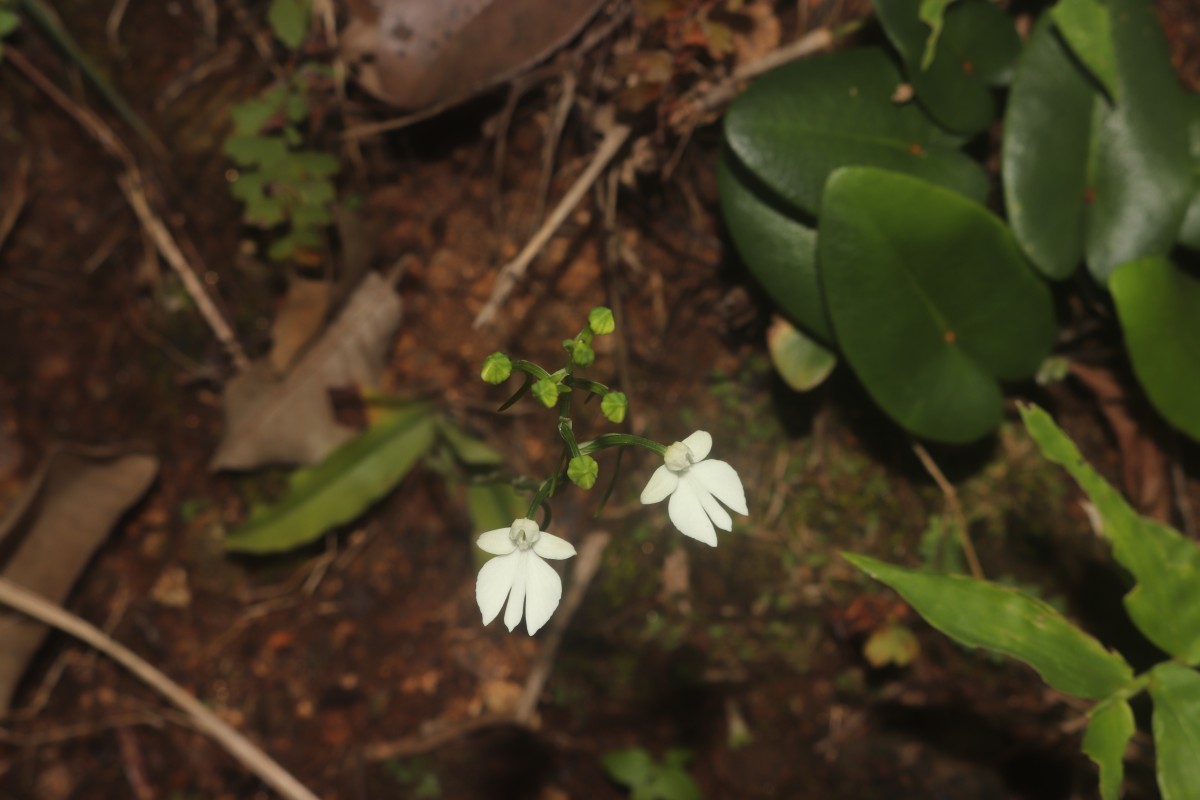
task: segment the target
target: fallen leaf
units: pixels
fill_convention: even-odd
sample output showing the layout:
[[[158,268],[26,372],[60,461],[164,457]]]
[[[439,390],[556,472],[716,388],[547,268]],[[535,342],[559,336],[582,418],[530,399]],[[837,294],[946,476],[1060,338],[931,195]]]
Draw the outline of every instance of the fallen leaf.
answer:
[[[331,326],[286,376],[278,378],[267,361],[258,361],[228,382],[224,395],[226,423],[223,437],[209,469],[250,469],[271,463],[307,465],[317,463],[357,432],[336,422],[327,393],[331,387],[376,384],[390,343],[401,318],[400,300],[388,280],[373,272],[364,279]]]
[[[158,604],[171,608],[185,608],[189,606],[192,598],[186,570],[176,564],[165,568],[151,589],[151,596]]]
[[[272,347],[268,359],[274,371],[281,375],[287,372],[300,352],[320,330],[329,308],[331,290],[328,282],[320,280],[311,280],[297,277],[292,279],[272,325]]]
[[[157,473],[159,462],[154,456],[122,450],[86,448],[61,445],[52,450],[21,497],[0,522],[0,556],[5,560],[0,575],[54,603],[62,604],[95,551],[101,545],[120,516],[146,492]],[[7,712],[22,674],[49,631],[46,626],[14,612],[0,615],[0,715]]]
[[[414,2],[410,0],[360,0],[351,4],[351,20],[340,36],[344,58],[357,65],[358,82],[373,95],[400,108],[413,111],[432,106],[447,107],[511,79],[573,38],[596,12],[603,0],[441,0],[437,2]]]

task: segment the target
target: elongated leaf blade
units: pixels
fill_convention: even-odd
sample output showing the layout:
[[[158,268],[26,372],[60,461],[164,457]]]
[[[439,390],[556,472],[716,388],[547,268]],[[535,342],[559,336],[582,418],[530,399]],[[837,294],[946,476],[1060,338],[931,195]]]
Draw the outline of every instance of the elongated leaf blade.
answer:
[[[1154,706],[1152,722],[1157,759],[1157,777],[1163,800],[1193,800],[1200,785],[1200,677],[1197,672],[1175,663],[1167,662],[1158,666],[1152,671],[1149,689]]]
[[[1060,0],[1049,12],[1057,28],[1076,57],[1083,63],[1112,99],[1119,102],[1109,9],[1099,0]]]
[[[923,437],[953,443],[969,442],[988,433],[1001,419],[1002,401],[998,380],[1024,379],[1035,372],[1051,346],[1055,325],[1050,293],[1026,264],[1009,230],[993,215],[958,194],[906,175],[875,169],[857,167],[840,169],[830,178],[823,203],[818,249],[822,285],[840,350],[876,402],[906,428]]]
[[[858,48],[790,64],[761,77],[735,101],[724,121],[727,142],[741,162],[772,190],[806,213],[817,213],[827,176],[839,167],[850,165],[873,166],[918,176],[982,202],[987,192],[987,180],[977,164],[957,149],[958,140],[939,129],[915,104],[897,104],[891,99],[904,78],[882,49]]]
[[[1166,255],[1174,244],[1195,187],[1189,144],[1189,104],[1180,86],[1154,6],[1141,0],[1108,0],[1116,68],[1117,104],[1111,107],[1097,99],[1094,158],[1090,177],[1094,200],[1087,208],[1085,252],[1089,269],[1097,280],[1106,284],[1115,267],[1144,256]]]
[[[984,648],[1017,659],[1034,668],[1050,686],[1071,695],[1087,698],[1104,698],[1123,686],[1132,678],[1132,671],[1120,655],[1106,648],[1047,604],[1018,590],[963,576],[923,573],[899,567],[861,555],[843,554],[851,563],[895,590],[932,626],[965,646]]]
[[[1126,747],[1135,730],[1133,712],[1125,699],[1113,699],[1092,713],[1088,728],[1083,741],[1082,750],[1098,767],[1100,772],[1100,787],[1102,800],[1119,800],[1124,771],[1123,762]]]
[[[796,212],[788,209],[783,201],[737,161],[737,157],[726,147],[718,160],[717,177],[723,216],[733,242],[747,267],[785,314],[825,344],[833,343],[833,335],[819,281],[816,260],[816,230],[800,221]]]
[[[1157,410],[1174,426],[1195,440],[1200,441],[1200,296],[1200,280],[1186,273],[1164,258],[1154,257],[1131,262],[1120,267],[1113,273],[1110,284],[1128,351],[1137,377]]]
[[[313,541],[332,528],[352,521],[395,487],[428,450],[436,436],[435,420],[430,409],[424,405],[388,414],[364,433],[341,446],[316,467],[293,473],[287,493],[277,504],[255,508],[246,523],[228,535],[224,545],[228,551],[259,554],[286,551]]]
[[[1103,520],[1103,535],[1112,542],[1114,558],[1133,575],[1137,584],[1125,597],[1124,602],[1132,620],[1149,639],[1165,651],[1189,664],[1200,664],[1200,547],[1174,530],[1156,521],[1138,515],[1115,489],[1085,462],[1075,445],[1058,427],[1046,412],[1035,406],[1021,407],[1025,426],[1047,459],[1064,467],[1089,497]]]
[[[1071,275],[1083,260],[1084,200],[1087,183],[1087,163],[1095,92],[1056,36],[1049,16],[1044,16],[1035,27],[1018,62],[1005,115],[1001,169],[1008,219],[1023,250],[1045,276],[1059,281]]]

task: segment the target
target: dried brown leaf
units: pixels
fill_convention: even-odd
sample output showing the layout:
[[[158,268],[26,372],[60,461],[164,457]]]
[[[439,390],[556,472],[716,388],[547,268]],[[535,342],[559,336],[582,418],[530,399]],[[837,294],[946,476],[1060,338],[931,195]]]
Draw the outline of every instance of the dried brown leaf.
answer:
[[[0,557],[4,557],[0,575],[56,604],[62,603],[90,559],[121,515],[143,495],[156,476],[159,462],[155,457],[142,453],[61,446],[50,453],[20,499],[0,522]],[[0,714],[7,712],[22,674],[48,632],[46,626],[16,613],[0,614]]]
[[[596,12],[603,0],[440,0],[436,2],[414,2],[410,0],[371,0],[352,4],[352,19],[340,36],[345,57],[358,65],[358,78],[363,87],[382,100],[412,112],[434,105],[447,106],[511,79],[573,38]]]
[[[286,373],[299,353],[319,331],[324,320],[330,304],[331,288],[327,281],[292,278],[272,326],[272,347],[268,359],[273,370],[280,375]]]
[[[375,385],[380,374],[390,341],[400,321],[400,301],[387,279],[371,272],[358,287],[334,322],[285,377],[276,377],[270,365],[261,360],[228,382],[224,396],[226,421],[224,436],[209,466],[212,470],[253,468],[272,463],[309,465],[321,461],[327,454],[354,435],[354,430],[336,422],[327,393],[333,387]]]

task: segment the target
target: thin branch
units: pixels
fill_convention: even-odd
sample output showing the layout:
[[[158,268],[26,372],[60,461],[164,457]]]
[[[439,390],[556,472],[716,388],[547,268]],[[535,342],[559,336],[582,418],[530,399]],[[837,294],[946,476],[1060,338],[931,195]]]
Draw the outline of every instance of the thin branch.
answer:
[[[177,273],[187,292],[237,368],[243,370],[249,362],[231,327],[214,303],[195,271],[188,262],[167,227],[152,209],[145,192],[142,174],[132,154],[111,128],[96,114],[74,102],[16,49],[7,47],[4,57],[92,136],[105,151],[122,163],[126,172],[118,178],[118,183],[129,204],[163,256]]]
[[[629,126],[615,125],[608,132],[587,168],[571,187],[542,226],[516,258],[503,266],[499,272],[491,295],[474,320],[473,327],[477,329],[492,322],[495,316],[533,260],[570,214],[591,186],[598,178],[627,140],[631,130]]]
[[[965,517],[954,486],[950,483],[924,447],[919,443],[913,443],[913,450],[924,467],[943,493],[945,499],[947,510],[957,531],[968,566],[973,577],[982,580],[985,576],[968,531]]]
[[[137,655],[86,621],[5,578],[0,578],[0,602],[38,621],[74,636],[114,660],[185,713],[198,730],[208,735],[244,766],[288,800],[319,800],[315,795],[248,739],[161,672]]]

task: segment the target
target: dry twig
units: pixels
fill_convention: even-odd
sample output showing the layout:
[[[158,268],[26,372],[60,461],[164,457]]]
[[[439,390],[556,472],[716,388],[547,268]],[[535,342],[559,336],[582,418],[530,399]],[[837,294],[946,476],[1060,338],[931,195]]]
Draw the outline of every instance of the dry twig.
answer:
[[[146,194],[142,174],[132,154],[111,128],[99,116],[74,102],[16,49],[10,47],[5,50],[6,59],[91,135],[109,155],[121,162],[125,171],[118,179],[118,184],[131,207],[163,256],[177,273],[186,290],[239,371],[247,365],[248,361],[232,329],[212,300],[196,272],[187,261],[171,233],[152,208]]]
[[[477,315],[472,326],[477,329],[493,321],[498,311],[527,270],[529,265],[574,209],[587,191],[599,177],[627,140],[631,130],[629,126],[615,124],[608,132],[588,166],[568,191],[542,226],[516,258],[503,266],[497,275],[491,296]]]
[[[30,170],[30,159],[27,153],[23,153],[18,161],[15,175],[8,193],[8,201],[4,211],[0,218],[0,250],[2,250],[5,242],[15,225],[23,210],[27,197],[28,181]]]
[[[924,447],[919,443],[913,443],[913,450],[924,467],[943,493],[952,523],[957,530],[961,545],[971,573],[974,578],[982,580],[985,576],[968,531],[965,517],[954,486],[950,483]]]
[[[71,635],[93,647],[121,665],[184,712],[197,729],[208,735],[244,766],[288,800],[319,800],[316,796],[248,739],[152,665],[81,618],[6,579],[0,578],[0,602],[34,619]]]

